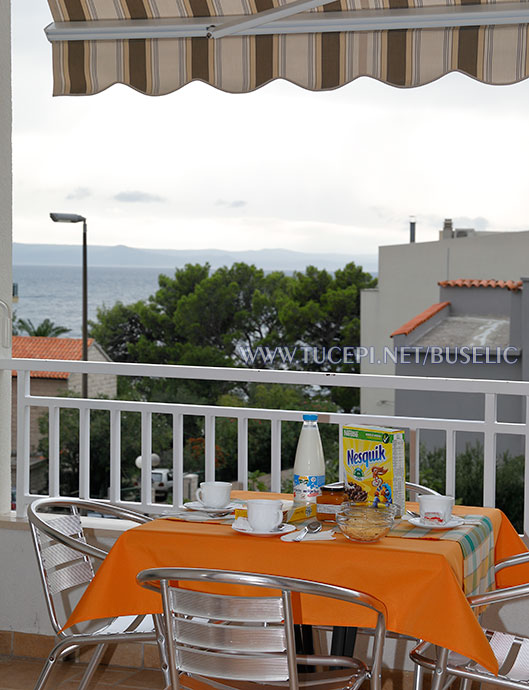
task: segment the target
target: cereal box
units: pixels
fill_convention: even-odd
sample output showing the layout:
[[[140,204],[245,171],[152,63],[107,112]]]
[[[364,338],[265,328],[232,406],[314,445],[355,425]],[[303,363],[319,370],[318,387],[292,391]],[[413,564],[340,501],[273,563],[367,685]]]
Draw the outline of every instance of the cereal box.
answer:
[[[404,431],[378,427],[374,428],[343,426],[343,458],[346,499],[357,502],[394,503],[399,509],[397,516],[401,514],[405,504],[405,466]]]

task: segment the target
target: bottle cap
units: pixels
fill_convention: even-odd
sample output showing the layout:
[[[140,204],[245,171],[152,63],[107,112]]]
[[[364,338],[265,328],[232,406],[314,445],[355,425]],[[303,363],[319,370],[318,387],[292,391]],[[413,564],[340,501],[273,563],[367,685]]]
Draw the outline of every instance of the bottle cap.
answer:
[[[317,421],[318,419],[318,415],[316,414],[304,414],[303,416],[303,420],[306,421]]]

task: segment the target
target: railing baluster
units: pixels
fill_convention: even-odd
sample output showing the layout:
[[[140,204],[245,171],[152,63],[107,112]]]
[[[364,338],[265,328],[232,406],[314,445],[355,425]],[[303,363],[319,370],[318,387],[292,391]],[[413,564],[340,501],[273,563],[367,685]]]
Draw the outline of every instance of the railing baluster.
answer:
[[[419,456],[417,438],[419,433],[417,429],[409,428],[409,480],[414,483],[419,483]]]
[[[173,505],[177,506],[183,504],[183,477],[184,461],[183,450],[184,446],[183,423],[183,414],[174,414],[173,417]]]
[[[344,461],[343,438],[343,424],[339,422],[338,427],[338,435],[339,433],[338,442],[338,448],[339,464],[338,471],[339,477],[339,481],[345,481]]]
[[[237,419],[238,431],[238,454],[237,479],[243,490],[248,490],[248,417],[241,417]]]
[[[27,400],[30,395],[30,371],[17,371],[17,488],[17,496],[16,505],[18,517],[24,517],[29,494],[30,484],[30,414],[31,408]]]
[[[85,499],[90,498],[90,408],[84,407],[79,410],[79,497]]]
[[[215,481],[215,416],[210,414],[205,415],[205,481]]]
[[[49,410],[49,495],[53,497],[60,497],[60,408],[55,406]]]
[[[445,494],[449,496],[455,496],[456,482],[456,434],[455,430],[449,428],[446,432],[445,480]]]
[[[277,493],[281,492],[281,419],[273,419],[271,422],[271,491]]]
[[[113,408],[110,412],[110,475],[109,498],[111,503],[118,503],[121,499],[121,411]]]
[[[141,412],[141,456],[142,460],[141,465],[141,497],[142,507],[147,508],[147,506],[153,502],[152,489],[152,412]]]
[[[494,428],[497,416],[496,412],[497,400],[497,396],[493,393],[485,393],[484,436],[484,468],[483,505],[487,507],[495,507],[496,474],[496,436]]]
[[[416,432],[415,441],[416,463],[416,468],[417,482],[420,483],[420,456],[421,434],[421,429],[417,427]]]

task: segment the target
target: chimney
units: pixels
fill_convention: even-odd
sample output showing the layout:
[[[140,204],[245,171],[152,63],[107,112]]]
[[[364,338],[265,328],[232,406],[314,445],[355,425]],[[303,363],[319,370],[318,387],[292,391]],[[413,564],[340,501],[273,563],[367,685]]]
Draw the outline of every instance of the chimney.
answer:
[[[444,219],[443,229],[440,234],[441,234],[441,239],[449,239],[453,237],[453,228],[452,219]]]
[[[411,215],[410,220],[410,243],[415,243],[415,236],[416,224],[415,217]]]

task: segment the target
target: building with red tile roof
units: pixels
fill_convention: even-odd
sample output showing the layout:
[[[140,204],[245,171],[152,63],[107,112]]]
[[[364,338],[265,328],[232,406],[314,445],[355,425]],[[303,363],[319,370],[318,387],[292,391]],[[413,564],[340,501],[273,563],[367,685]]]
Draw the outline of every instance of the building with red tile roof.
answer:
[[[12,358],[35,359],[65,360],[82,361],[82,339],[51,337],[47,337],[25,336],[15,335],[12,340]],[[70,375],[68,372],[55,372],[31,371],[31,378],[69,379]],[[90,337],[87,342],[89,351],[94,344],[94,340]],[[95,346],[102,352],[98,345]],[[105,356],[106,360],[110,361],[109,358]],[[12,373],[16,377],[16,371]]]
[[[469,379],[529,380],[529,359],[526,355],[529,351],[529,278],[517,281],[477,280],[459,279],[439,281],[440,301],[418,314],[391,333],[396,375]],[[445,393],[432,395],[427,391],[398,390],[395,397],[395,414],[406,417],[483,419],[483,396],[460,393]],[[515,396],[499,396],[497,402],[497,418],[507,422],[521,422],[524,413],[522,398]],[[522,437],[506,434],[497,436],[497,449],[500,456],[505,452],[515,455],[523,454]],[[428,448],[442,447],[447,441],[426,426],[421,432],[421,442]],[[481,435],[468,432],[457,434],[456,449],[459,454],[464,451],[467,443],[482,443]]]
[[[361,291],[360,345],[376,353],[374,357],[362,357],[360,366],[361,374],[395,374],[396,364],[383,356],[384,348],[394,349],[395,341],[390,336],[414,315],[419,315],[433,304],[452,300],[448,291],[457,289],[452,281],[460,281],[465,293],[470,293],[477,303],[480,294],[488,301],[494,302],[497,294],[521,294],[518,277],[527,276],[527,258],[529,254],[529,230],[512,232],[481,232],[486,226],[467,229],[466,224],[446,219],[440,226],[439,238],[434,240],[425,216],[423,225],[420,218],[414,226],[413,238],[404,227],[395,228],[394,244],[383,244],[378,251],[378,286]],[[362,413],[376,415],[394,415],[394,391],[386,389],[362,388],[360,392],[360,409]],[[481,283],[477,290],[467,288],[475,282]],[[440,287],[447,292],[440,294]]]

